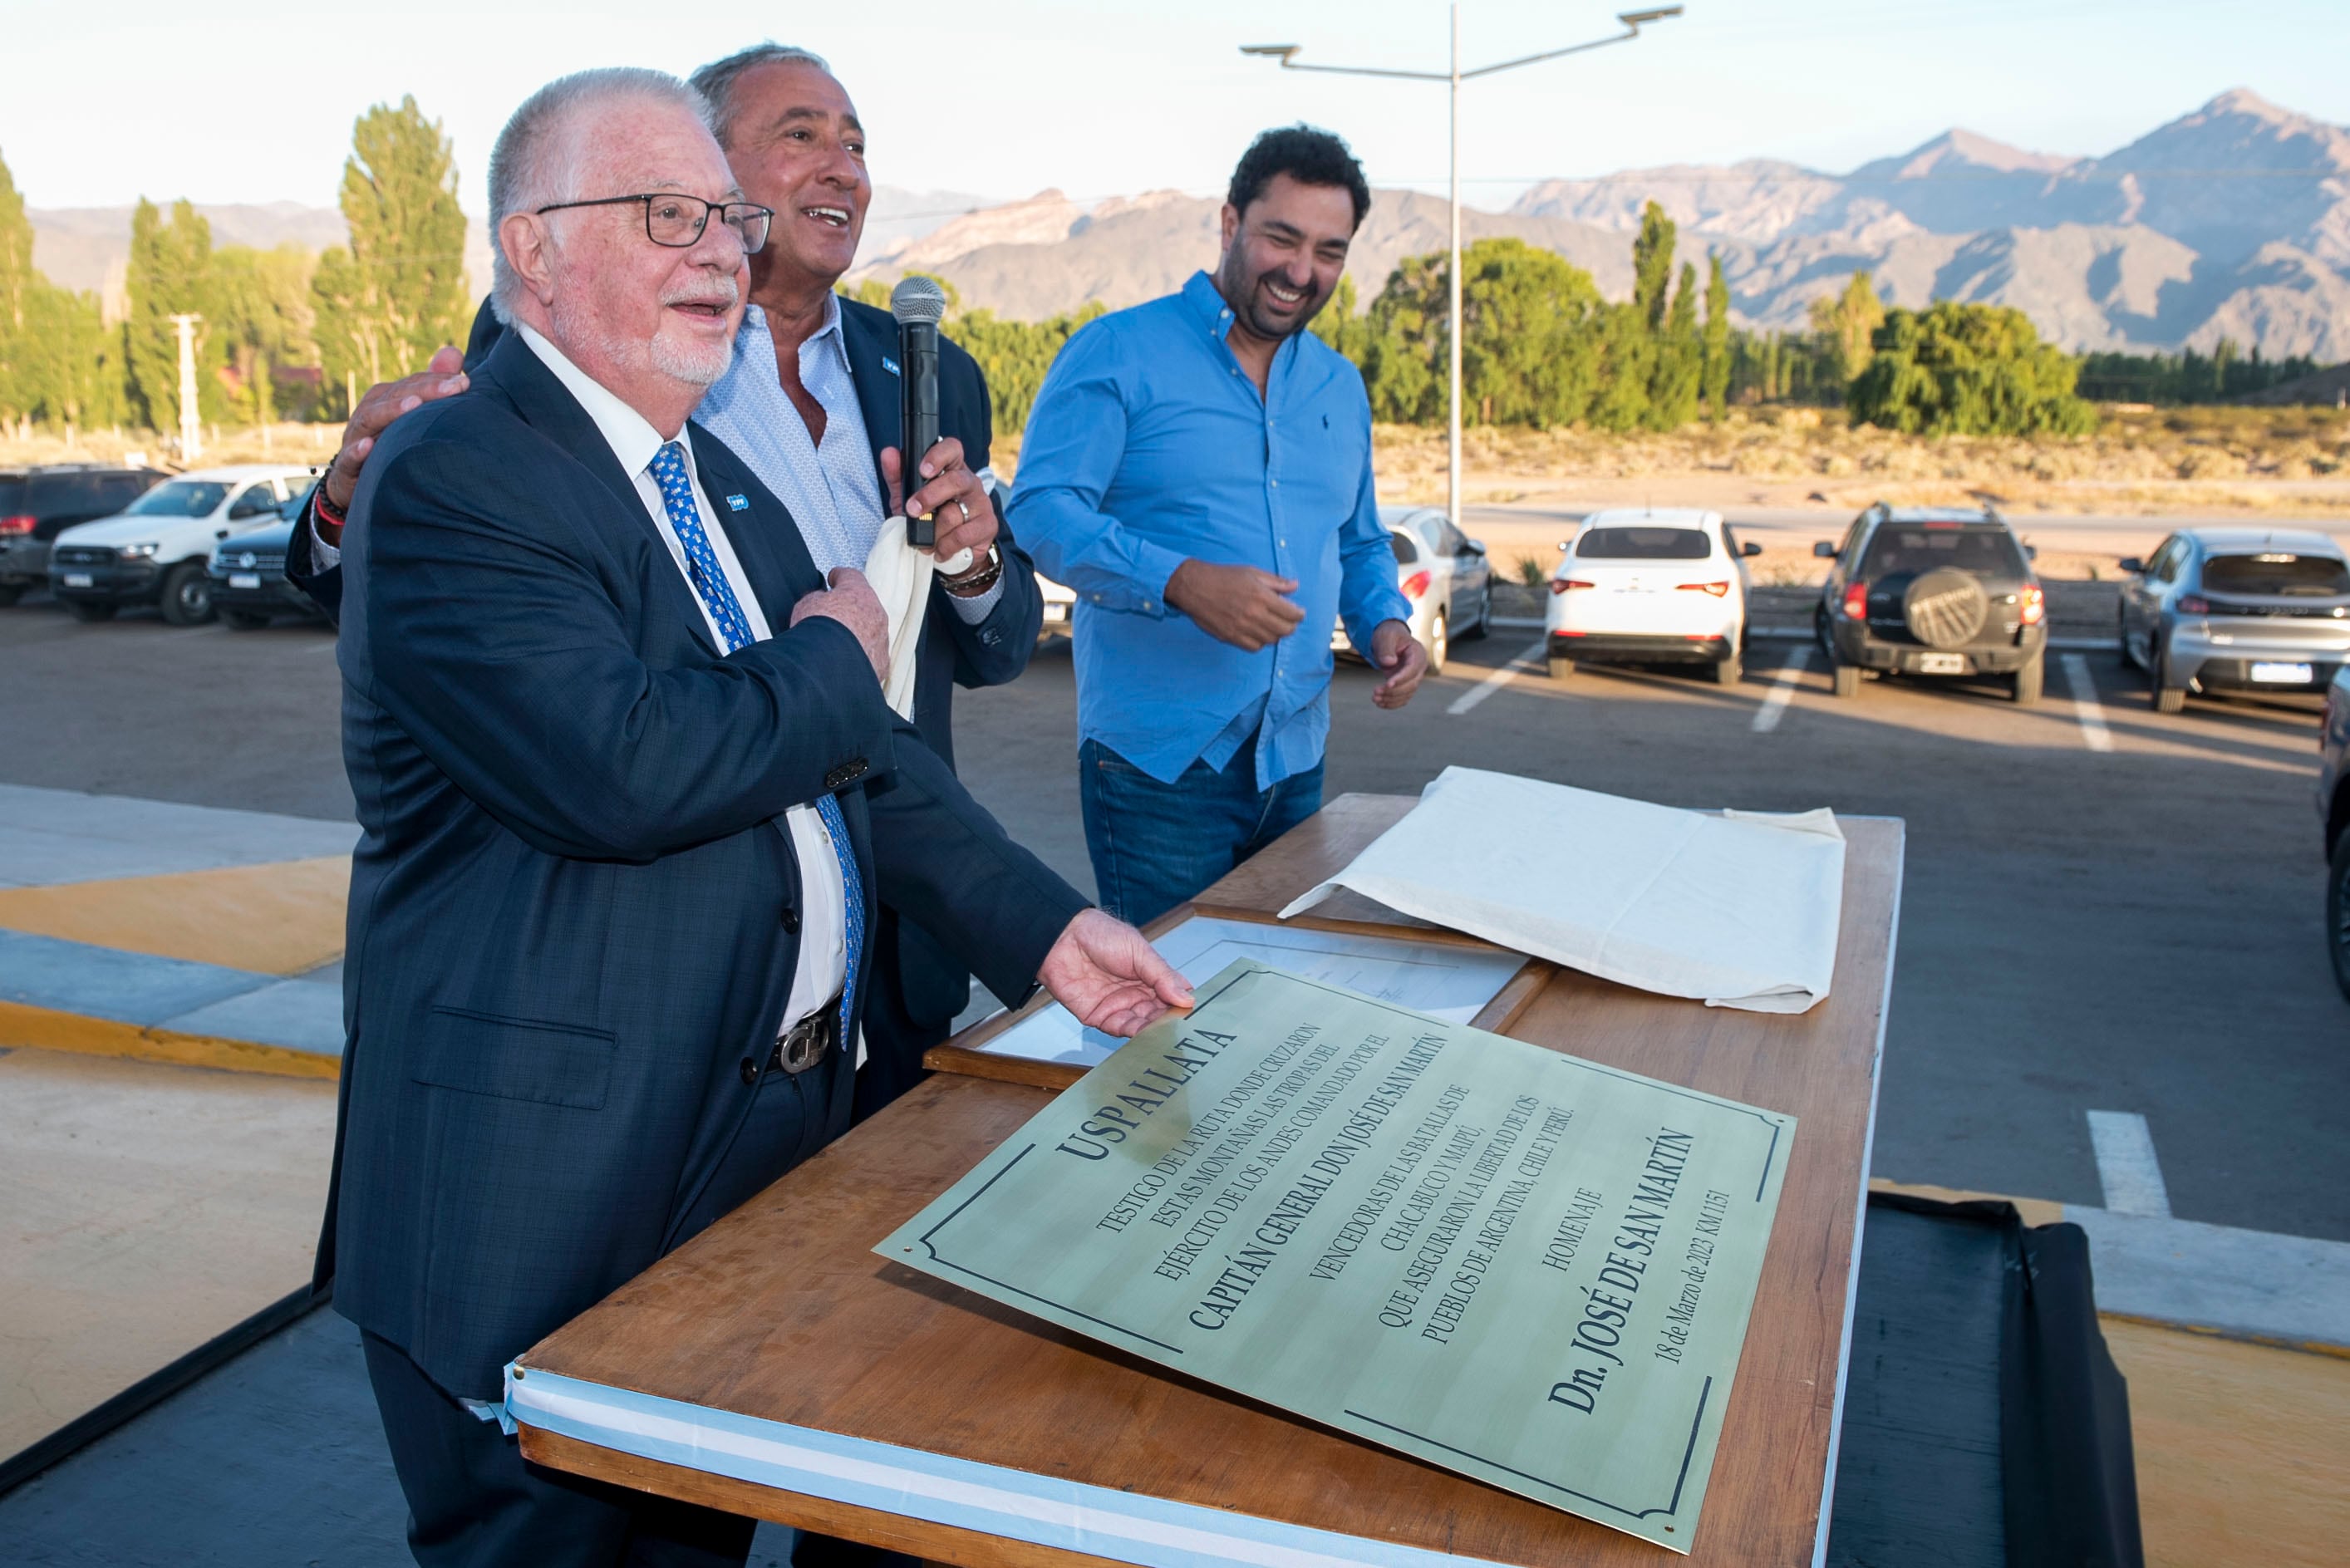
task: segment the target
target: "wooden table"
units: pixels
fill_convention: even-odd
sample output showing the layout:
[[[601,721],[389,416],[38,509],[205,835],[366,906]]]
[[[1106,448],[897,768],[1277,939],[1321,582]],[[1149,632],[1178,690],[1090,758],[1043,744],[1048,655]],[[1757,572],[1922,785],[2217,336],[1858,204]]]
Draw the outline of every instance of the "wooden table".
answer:
[[[1638,1540],[1174,1375],[880,1259],[868,1251],[1047,1103],[1046,1088],[943,1072],[519,1358],[508,1392],[530,1459],[633,1487],[977,1568],[1101,1562],[1318,1568],[1339,1563],[1430,1568],[1457,1557],[1520,1564],[1668,1563],[1671,1554]],[[1903,830],[1898,820],[1843,818],[1849,844],[1835,987],[1825,1002],[1799,1017],[1717,1009],[1633,991],[1571,971],[1545,971],[1506,1029],[1514,1037],[1797,1116],[1800,1123],[1692,1555],[1709,1564],[1807,1564],[1824,1549],[1900,885]],[[1414,804],[1408,798],[1346,795],[1208,891],[1201,903],[1270,913],[1341,867]],[[1378,918],[1361,900],[1325,914]]]

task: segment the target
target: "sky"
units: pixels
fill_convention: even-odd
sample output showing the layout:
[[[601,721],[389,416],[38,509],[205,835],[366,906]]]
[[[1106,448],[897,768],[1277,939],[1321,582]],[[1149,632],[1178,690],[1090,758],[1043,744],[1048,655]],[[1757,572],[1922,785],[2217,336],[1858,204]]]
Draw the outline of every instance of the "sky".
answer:
[[[140,0],[0,0],[0,150],[30,206],[102,206],[149,198],[331,205],[356,116],[408,93],[452,136],[466,210],[484,211],[486,155],[504,116],[539,83],[574,68],[630,63],[680,71],[770,36],[827,55],[859,107],[877,183],[1009,199],[1053,187],[1084,199],[1162,189],[1216,192],[1255,130],[1302,119],[1346,134],[1377,184],[1443,188],[1447,94],[1442,84],[1300,75],[1239,54],[1242,43],[1298,43],[1305,61],[1441,71],[1447,59],[1447,7],[1437,0],[909,0],[831,7],[705,0],[688,7],[577,0],[557,5],[400,0],[334,10],[281,0],[163,5]],[[1461,153],[1466,201],[1499,209],[1534,179],[1767,156],[1837,172],[1960,126],[2037,151],[2105,153],[2236,86],[2336,124],[2350,120],[2350,0],[2273,0],[2256,7],[2189,0],[1689,0],[1687,13],[1630,43],[1471,83],[1461,94]],[[1466,67],[1608,35],[1617,5],[1470,0],[1459,8]]]

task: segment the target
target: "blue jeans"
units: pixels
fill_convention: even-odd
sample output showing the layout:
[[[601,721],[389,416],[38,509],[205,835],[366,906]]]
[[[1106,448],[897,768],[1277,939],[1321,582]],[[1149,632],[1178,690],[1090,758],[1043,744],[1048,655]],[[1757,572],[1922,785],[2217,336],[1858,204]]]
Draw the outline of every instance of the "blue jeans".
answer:
[[[1261,791],[1255,784],[1254,737],[1250,738],[1221,772],[1197,761],[1173,784],[1160,782],[1097,741],[1086,741],[1080,750],[1080,788],[1084,823],[1100,903],[1108,911],[1139,926],[1195,896],[1243,861],[1320,809],[1324,770],[1321,763]]]

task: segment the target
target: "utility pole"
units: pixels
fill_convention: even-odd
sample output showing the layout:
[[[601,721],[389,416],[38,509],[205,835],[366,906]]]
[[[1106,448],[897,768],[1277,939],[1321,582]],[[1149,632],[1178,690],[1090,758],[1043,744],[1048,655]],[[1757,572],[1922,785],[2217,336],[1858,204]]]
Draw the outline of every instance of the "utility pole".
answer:
[[[1461,82],[1528,65],[1634,39],[1643,26],[1679,16],[1684,8],[1678,5],[1620,14],[1617,19],[1626,30],[1617,35],[1462,71],[1460,61],[1459,4],[1451,5],[1451,55],[1448,71],[1441,72],[1301,64],[1295,57],[1303,49],[1297,45],[1242,46],[1241,53],[1276,58],[1283,69],[1447,82],[1451,99],[1449,338],[1449,518],[1457,530],[1461,524],[1463,475],[1462,445],[1462,325],[1459,105]]]
[[[198,405],[194,330],[203,318],[198,314],[178,314],[168,317],[177,329],[179,350],[179,405],[182,462],[192,465],[202,456],[203,443]]]

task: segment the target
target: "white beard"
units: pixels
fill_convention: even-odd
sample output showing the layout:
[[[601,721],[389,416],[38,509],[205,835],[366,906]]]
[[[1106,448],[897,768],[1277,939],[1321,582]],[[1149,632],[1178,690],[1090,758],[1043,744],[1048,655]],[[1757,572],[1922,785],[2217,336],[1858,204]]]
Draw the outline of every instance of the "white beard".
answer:
[[[731,338],[711,343],[678,343],[662,335],[656,335],[650,346],[650,359],[653,369],[690,385],[707,388],[724,377],[732,364],[733,346]]]

